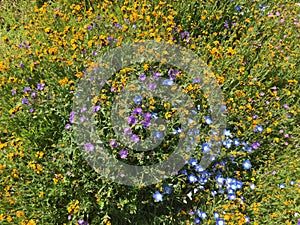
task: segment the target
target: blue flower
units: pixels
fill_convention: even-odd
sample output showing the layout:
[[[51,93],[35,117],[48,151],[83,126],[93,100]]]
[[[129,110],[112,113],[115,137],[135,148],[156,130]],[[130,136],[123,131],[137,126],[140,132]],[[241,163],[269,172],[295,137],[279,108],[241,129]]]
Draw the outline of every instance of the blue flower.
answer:
[[[235,146],[239,146],[240,144],[240,143],[238,139],[239,138],[235,138],[233,139],[233,143]]]
[[[216,221],[216,225],[225,225],[225,220],[220,218],[217,218]]]
[[[173,80],[169,79],[164,79],[162,83],[162,85],[173,86],[174,84]]]
[[[182,130],[180,127],[176,130],[173,130],[173,134],[179,134],[183,131]]]
[[[236,181],[236,183],[237,189],[241,189],[243,185],[243,182],[241,181]]]
[[[187,175],[187,171],[186,170],[182,170],[181,172],[183,175]]]
[[[250,218],[247,216],[245,216],[245,222],[248,223],[250,222]]]
[[[206,154],[210,153],[210,149],[211,143],[203,143],[202,146],[202,150],[204,154]]]
[[[153,112],[152,114],[151,112],[151,117],[155,119],[159,118],[158,117],[157,113]]]
[[[200,218],[196,217],[194,220],[194,224],[200,224],[201,222]]]
[[[190,165],[194,167],[195,166],[199,163],[198,162],[196,159],[193,158],[189,159],[189,161]]]
[[[204,212],[199,211],[198,214],[201,219],[203,219],[203,220],[207,218],[207,214]]]
[[[285,188],[285,184],[282,183],[278,186],[283,189]]]
[[[232,135],[230,130],[224,129],[223,134],[225,136],[231,136]]]
[[[195,167],[195,171],[198,173],[201,173],[205,171],[205,168],[204,167],[200,165],[196,165]]]
[[[224,183],[224,178],[220,175],[219,175],[215,177],[215,179],[219,186],[222,186]]]
[[[250,185],[250,189],[253,190],[255,189],[255,184],[251,183]]]
[[[220,111],[225,111],[227,109],[226,106],[227,105],[222,104],[220,108]]]
[[[210,119],[212,118],[208,116],[204,116],[205,121],[207,125],[209,125],[213,123],[212,119]]]
[[[213,214],[215,219],[218,219],[219,217],[219,213],[218,212],[214,212]]]
[[[259,9],[260,7],[261,11],[263,11],[268,7],[264,4],[259,4]]]
[[[194,174],[190,174],[188,177],[189,182],[192,183],[196,182],[198,179]]]
[[[231,147],[232,140],[231,139],[227,139],[222,142],[224,147],[228,149]]]
[[[236,195],[234,194],[228,194],[228,199],[231,200],[235,200],[236,199]]]
[[[168,185],[165,185],[163,188],[164,193],[169,194],[171,194],[173,189],[171,189],[173,188]]]
[[[163,133],[159,132],[161,131],[157,131],[155,132],[154,133],[154,138],[159,141],[160,140],[163,138]]]
[[[235,6],[235,8],[239,13],[242,9],[241,8],[241,6]]]
[[[250,162],[250,160],[246,159],[248,160],[244,160],[242,164],[242,165],[245,170],[249,170],[252,166]]]
[[[153,195],[153,197],[156,203],[157,202],[162,202],[163,200],[163,195],[158,191],[156,191]]]
[[[136,96],[134,99],[134,101],[136,104],[140,104],[142,101],[142,96]]]
[[[262,132],[263,131],[263,127],[261,125],[257,125],[254,129],[254,131],[257,131]]]

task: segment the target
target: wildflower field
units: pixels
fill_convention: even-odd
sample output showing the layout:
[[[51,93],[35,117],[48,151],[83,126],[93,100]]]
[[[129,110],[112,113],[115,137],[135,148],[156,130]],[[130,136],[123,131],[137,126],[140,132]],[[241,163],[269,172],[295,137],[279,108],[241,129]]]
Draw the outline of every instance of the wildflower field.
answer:
[[[2,0],[0,4],[0,102],[0,224],[14,224],[29,225],[40,224],[119,225],[134,224],[181,225],[193,224],[240,225],[244,224],[289,225],[300,225],[300,93],[300,2],[293,0],[165,0],[123,0],[50,0],[24,1]],[[147,43],[176,50],[177,46],[198,57],[203,63],[197,67],[207,77],[195,78],[177,65],[171,65],[163,62],[165,52],[149,52],[149,59],[142,60],[118,69],[110,78],[101,80],[101,90],[91,95],[89,107],[78,102],[82,95],[91,92],[80,83],[92,73],[99,74],[103,69],[99,63],[99,58],[111,59],[105,55],[131,44],[140,44],[147,47]],[[129,175],[115,164],[105,170],[105,159],[95,169],[88,160],[89,154],[99,157],[103,152],[96,152],[99,142],[117,162],[142,168],[164,162],[175,154],[176,149],[189,152],[192,144],[194,151],[184,157],[184,164],[165,179],[159,179],[159,172],[151,174],[157,181],[147,185],[138,182],[146,178],[138,175],[129,181]],[[115,64],[134,54],[136,58],[143,58],[143,49],[129,49],[126,53],[113,55]],[[218,107],[223,116],[214,116],[214,109],[219,99],[221,103]],[[92,134],[80,133],[77,128],[90,129]],[[222,99],[211,98],[218,90],[222,93]],[[161,87],[167,90],[163,96],[156,96]],[[180,59],[192,63],[185,54]],[[224,121],[224,126],[217,127],[217,121]],[[136,145],[148,151],[136,151]],[[161,62],[153,62],[151,54]],[[176,96],[177,100],[168,99],[167,96]],[[87,115],[94,118],[92,126]],[[86,140],[87,136],[100,138]],[[178,102],[185,103],[176,108]]]

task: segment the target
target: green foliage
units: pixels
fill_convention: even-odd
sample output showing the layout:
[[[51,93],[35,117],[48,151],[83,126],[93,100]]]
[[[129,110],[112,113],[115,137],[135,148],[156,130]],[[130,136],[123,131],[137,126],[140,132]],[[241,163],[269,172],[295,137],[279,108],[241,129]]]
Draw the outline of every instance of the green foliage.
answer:
[[[229,224],[245,224],[247,215],[254,224],[295,224],[300,215],[299,200],[300,183],[299,146],[299,31],[300,8],[295,1],[278,1],[267,3],[260,1],[156,1],[67,1],[63,0],[53,1],[38,0],[33,3],[25,1],[15,2],[0,2],[1,23],[0,62],[0,175],[0,224],[78,224],[80,220],[95,224],[192,224],[199,210],[206,213],[208,218],[202,220],[203,224],[216,224],[217,219],[213,215],[216,211]],[[123,44],[146,39],[165,41],[180,45],[195,52],[209,66],[223,92],[228,113],[226,119],[231,141],[235,138],[244,143],[236,146],[231,142],[228,148],[225,143],[218,158],[206,170],[213,174],[204,184],[190,182],[188,175],[193,174],[201,176],[202,172],[196,172],[194,166],[187,164],[179,174],[157,184],[146,187],[129,187],[117,184],[100,176],[84,159],[83,152],[74,139],[71,113],[78,83],[100,54]],[[130,79],[143,73],[150,77],[155,72],[159,72],[166,79],[171,68],[150,63],[142,65],[133,65],[120,71],[109,81],[94,103],[101,106],[101,110],[97,112],[98,132],[116,158],[121,158],[120,149],[109,146],[111,139],[115,139],[111,126],[110,113],[113,101]],[[129,156],[121,160],[135,164],[143,164],[164,160],[174,149],[183,134],[169,134],[164,142],[155,149],[156,153],[152,158],[152,152],[145,154],[145,158],[138,158],[135,151],[129,150]],[[168,120],[167,132],[171,132],[180,128],[178,116],[172,109],[171,104],[160,99],[145,98],[141,103],[141,108]],[[177,82],[183,90],[195,99],[195,103],[201,108],[201,117],[209,115],[209,107],[204,93],[188,79],[188,75],[180,71]],[[236,200],[229,200],[224,186],[225,194],[220,193],[215,196],[214,191],[221,191],[215,176],[220,175],[242,182],[242,188],[236,191]],[[211,128],[203,117],[201,135],[201,145],[210,142],[208,133]],[[134,134],[147,137],[151,133],[140,124],[131,128]],[[203,154],[200,144],[193,157],[199,161]],[[155,202],[153,195],[157,191],[163,195],[163,202]],[[251,168],[245,169],[244,160],[250,160]],[[172,193],[168,195],[164,189],[167,185],[172,188]],[[247,150],[246,143],[253,148],[251,153]],[[262,125],[262,131],[254,130]]]

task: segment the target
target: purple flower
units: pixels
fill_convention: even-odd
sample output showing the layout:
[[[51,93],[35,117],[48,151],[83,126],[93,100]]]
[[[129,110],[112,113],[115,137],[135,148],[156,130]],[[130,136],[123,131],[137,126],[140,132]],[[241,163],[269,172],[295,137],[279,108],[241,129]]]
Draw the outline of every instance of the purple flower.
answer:
[[[284,108],[288,108],[289,107],[288,104],[284,104]]]
[[[88,108],[84,107],[82,108],[81,108],[80,112],[82,113],[86,111],[87,109]]]
[[[113,139],[110,141],[110,146],[113,147],[117,147],[118,145],[117,141]]]
[[[154,83],[152,83],[148,85],[148,88],[153,91],[154,90],[156,89],[156,84]]]
[[[92,109],[92,113],[93,111],[94,113],[99,111],[101,107],[97,105],[98,106],[96,106]]]
[[[142,109],[140,108],[136,108],[133,110],[133,114],[142,114]]]
[[[139,139],[138,135],[134,134],[133,134],[130,139],[131,139],[132,142],[136,143],[140,140]]]
[[[224,27],[228,29],[229,27],[228,21],[226,20],[224,24]]]
[[[23,93],[26,93],[30,91],[32,89],[29,87],[25,87],[23,91],[25,92]]]
[[[68,219],[69,221],[73,218],[72,217],[71,215],[68,215]]]
[[[185,32],[181,32],[181,34],[180,34],[182,39],[187,38],[190,36],[190,35],[188,31],[183,31]]]
[[[37,85],[37,90],[42,91],[45,85],[45,84],[42,83]]]
[[[14,95],[16,94],[16,90],[14,89],[11,91],[13,96]]]
[[[20,67],[23,69],[24,68],[24,64],[22,63],[20,63]]]
[[[146,79],[146,75],[144,74],[140,74],[139,78],[140,78],[141,81],[144,81]]]
[[[147,128],[147,127],[151,126],[151,123],[148,121],[143,120],[142,122],[141,120],[141,124],[145,127]]]
[[[22,104],[25,104],[29,105],[30,104],[28,100],[29,99],[23,98],[22,100]]]
[[[133,116],[129,116],[128,120],[127,120],[129,124],[132,124],[133,125],[137,123],[137,119]]]
[[[146,113],[143,115],[146,122],[149,122],[151,119],[151,114],[150,113]]]
[[[96,56],[98,56],[98,53],[95,51],[93,51],[93,55]]]
[[[70,123],[73,123],[74,122],[75,112],[70,112],[70,116],[69,119]]]
[[[196,78],[194,79],[193,79],[192,83],[200,83],[200,78]]]
[[[123,159],[127,158],[128,154],[128,151],[126,150],[121,150],[120,153],[120,157]]]
[[[125,127],[127,128],[124,128],[124,134],[129,135],[133,134],[132,133],[132,131],[129,127]]]
[[[71,175],[71,172],[69,171],[67,171],[66,175],[69,176]]]
[[[71,125],[69,123],[65,125],[65,129],[68,130],[70,129]]]
[[[156,72],[152,75],[154,76],[154,80],[158,80],[161,75],[159,74],[161,73]]]
[[[94,145],[91,143],[86,143],[84,146],[84,148],[85,150],[90,152],[94,150]]]
[[[91,31],[92,30],[92,26],[89,25],[87,28],[88,31]]]
[[[258,142],[254,142],[251,146],[252,148],[256,150],[260,145],[260,143]]]
[[[29,112],[30,110],[30,113],[32,113],[34,112],[34,108],[30,108]]]
[[[90,224],[82,219],[80,219],[76,222],[78,222],[78,225],[88,225]]]
[[[36,96],[36,92],[32,92],[31,94],[31,98],[35,98]]]
[[[169,70],[168,71],[168,75],[169,75],[171,80],[175,80],[177,75],[179,72],[180,71],[176,70],[171,69]]]

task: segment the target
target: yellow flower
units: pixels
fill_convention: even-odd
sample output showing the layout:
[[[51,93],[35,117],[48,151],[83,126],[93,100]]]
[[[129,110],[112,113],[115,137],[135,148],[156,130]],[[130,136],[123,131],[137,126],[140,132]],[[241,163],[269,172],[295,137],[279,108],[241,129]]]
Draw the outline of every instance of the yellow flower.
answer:
[[[47,29],[46,27],[44,31],[47,33],[49,33],[53,30],[49,27],[47,27]]]
[[[7,216],[6,220],[10,223],[12,221],[12,217],[10,216],[11,215]]]
[[[28,220],[30,221],[26,224],[29,225],[35,225],[37,224],[33,221],[35,220],[30,219],[32,220]]]
[[[236,53],[236,49],[235,51],[232,47],[228,47],[230,48],[227,48],[227,53],[232,56],[233,55],[237,54]]]
[[[20,218],[24,216],[26,214],[22,211],[17,211],[16,214],[17,217]]]
[[[58,84],[65,85],[63,84],[68,84],[68,78],[66,77],[58,82],[60,83]]]
[[[149,69],[149,65],[148,64],[144,64],[143,68],[144,70],[148,70]]]

